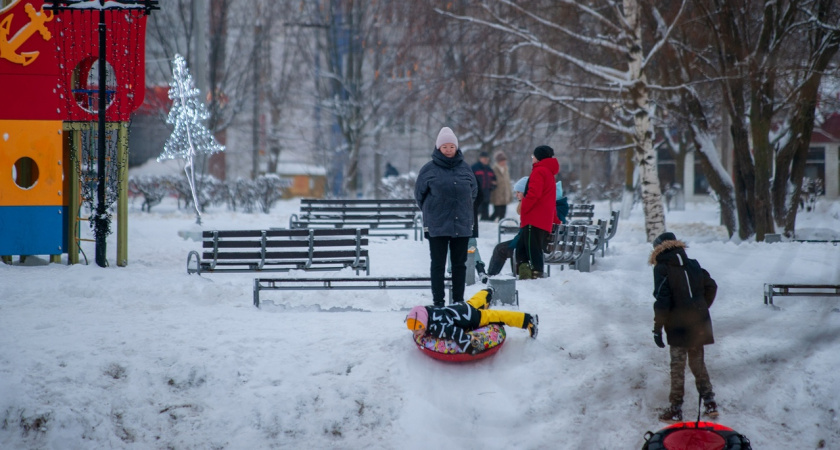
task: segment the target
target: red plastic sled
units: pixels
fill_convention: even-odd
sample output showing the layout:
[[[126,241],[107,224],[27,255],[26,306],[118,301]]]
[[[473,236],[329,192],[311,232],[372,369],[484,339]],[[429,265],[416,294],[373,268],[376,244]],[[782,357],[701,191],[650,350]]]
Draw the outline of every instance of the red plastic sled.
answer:
[[[701,422],[680,422],[664,428],[655,433],[647,432],[645,438],[644,450],[751,450],[751,445],[747,438],[728,427],[712,422]]]
[[[463,353],[459,351],[457,346],[453,341],[446,339],[440,339],[427,335],[422,336],[416,339],[413,339],[419,350],[428,356],[441,361],[456,363],[475,361],[491,356],[497,352],[503,344],[506,338],[506,333],[502,325],[492,324],[472,331],[473,335],[477,336],[484,345],[485,350],[475,354]]]

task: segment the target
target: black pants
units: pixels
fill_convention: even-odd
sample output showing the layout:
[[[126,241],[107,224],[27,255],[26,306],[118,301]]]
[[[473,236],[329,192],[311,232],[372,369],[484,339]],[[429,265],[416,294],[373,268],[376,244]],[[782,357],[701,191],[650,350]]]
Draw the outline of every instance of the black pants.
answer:
[[[507,259],[512,257],[514,253],[515,247],[511,246],[511,240],[498,243],[494,248],[487,272],[489,276],[498,275],[502,270]]]
[[[451,302],[464,302],[466,271],[466,265],[469,237],[428,237],[431,258],[430,272],[433,300],[435,306],[445,306],[445,276],[447,257],[447,252],[451,253],[452,269],[452,295]]]
[[[479,213],[480,220],[489,220],[489,201],[484,201],[479,204],[479,209],[478,213]]]
[[[531,271],[544,273],[544,260],[543,251],[549,235],[549,232],[530,225],[520,229],[520,238],[516,250],[516,263],[517,267],[524,262],[530,263]]]
[[[494,205],[494,210],[489,220],[493,221],[497,219],[500,220],[504,218],[505,218],[507,205]]]

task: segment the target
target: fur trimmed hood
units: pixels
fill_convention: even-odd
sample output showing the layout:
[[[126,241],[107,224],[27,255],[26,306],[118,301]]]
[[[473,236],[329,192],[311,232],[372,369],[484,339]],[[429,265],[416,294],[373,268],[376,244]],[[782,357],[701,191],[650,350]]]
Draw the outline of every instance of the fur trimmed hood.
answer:
[[[657,257],[665,251],[673,249],[684,249],[688,247],[686,243],[680,240],[668,240],[654,248],[650,255],[648,263],[651,265],[655,265],[657,262]]]

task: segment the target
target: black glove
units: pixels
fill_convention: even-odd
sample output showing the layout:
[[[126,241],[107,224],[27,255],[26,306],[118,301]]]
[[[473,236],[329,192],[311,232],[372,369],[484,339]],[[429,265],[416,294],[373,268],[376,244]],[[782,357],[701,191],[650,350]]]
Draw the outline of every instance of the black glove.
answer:
[[[663,342],[662,335],[661,331],[657,331],[655,330],[653,331],[654,341],[659,348],[665,348],[665,343]]]
[[[489,286],[483,290],[487,291],[486,301],[489,303],[491,302],[495,289],[491,286]]]

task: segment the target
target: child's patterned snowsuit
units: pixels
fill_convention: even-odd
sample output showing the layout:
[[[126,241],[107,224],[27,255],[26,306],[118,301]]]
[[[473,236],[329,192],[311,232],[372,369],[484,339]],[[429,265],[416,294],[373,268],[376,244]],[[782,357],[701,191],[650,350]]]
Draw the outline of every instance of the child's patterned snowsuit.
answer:
[[[426,306],[428,314],[427,332],[436,338],[449,339],[455,341],[462,352],[466,351],[471,341],[469,331],[494,323],[504,324],[515,328],[525,328],[530,321],[529,314],[516,311],[493,310],[488,309],[488,290],[481,290],[470,298],[466,303],[459,303],[445,307]]]

